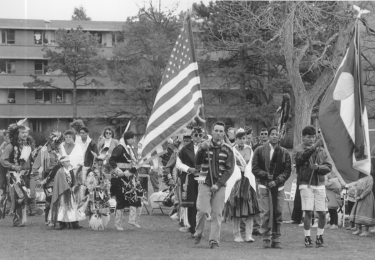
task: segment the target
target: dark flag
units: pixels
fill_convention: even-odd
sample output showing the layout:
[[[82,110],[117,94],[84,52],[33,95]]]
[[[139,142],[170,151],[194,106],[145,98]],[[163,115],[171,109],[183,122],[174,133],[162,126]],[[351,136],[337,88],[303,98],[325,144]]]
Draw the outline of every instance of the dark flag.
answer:
[[[346,182],[350,182],[357,181],[363,174],[370,175],[371,169],[368,121],[367,112],[364,100],[361,72],[361,54],[358,21],[355,26],[353,37],[347,50],[346,54],[337,71],[335,77],[326,94],[320,106],[319,113],[319,121],[325,143],[328,151],[338,171]]]

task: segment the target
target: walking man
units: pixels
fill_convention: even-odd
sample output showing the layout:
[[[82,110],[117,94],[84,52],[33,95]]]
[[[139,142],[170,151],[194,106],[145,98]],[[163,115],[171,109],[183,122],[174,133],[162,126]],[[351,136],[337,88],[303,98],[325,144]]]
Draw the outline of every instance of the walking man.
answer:
[[[196,223],[196,219],[197,211],[196,204],[198,193],[198,183],[195,179],[195,177],[198,177],[198,171],[196,171],[195,160],[195,155],[197,154],[203,135],[202,129],[199,127],[194,127],[191,134],[192,140],[189,144],[185,145],[180,151],[177,158],[176,165],[177,169],[181,170],[182,172],[180,179],[181,179],[181,207],[185,207],[187,211],[187,215],[188,221],[190,226],[189,231],[194,238]]]
[[[316,140],[316,129],[312,126],[306,126],[302,131],[302,144],[297,147],[294,154],[297,172],[297,182],[298,182],[301,195],[302,205],[302,209],[305,213],[304,221],[305,243],[305,247],[313,247],[310,232],[312,215],[315,208],[319,218],[316,240],[316,247],[324,247],[323,235],[325,223],[325,215],[327,210],[325,182],[325,175],[331,172],[332,166],[328,161],[326,151],[322,148],[323,142],[321,139]]]
[[[212,133],[213,137],[211,141],[204,142],[198,151],[196,157],[196,168],[200,168],[197,204],[196,231],[195,244],[199,244],[202,237],[207,214],[211,214],[212,219],[209,240],[209,244],[210,248],[219,247],[222,217],[222,213],[224,205],[225,193],[225,187],[227,181],[233,173],[235,164],[234,154],[230,145],[229,145],[224,142],[225,129],[225,124],[219,121],[214,124]]]
[[[279,145],[279,134],[276,127],[271,127],[268,131],[269,141],[255,150],[252,162],[252,171],[258,181],[258,185],[260,196],[260,205],[262,209],[261,217],[262,221],[261,228],[261,232],[263,235],[263,248],[281,248],[279,237],[281,236],[280,229],[282,221],[282,215],[284,203],[284,184],[290,176],[291,172],[291,159],[287,150]]]

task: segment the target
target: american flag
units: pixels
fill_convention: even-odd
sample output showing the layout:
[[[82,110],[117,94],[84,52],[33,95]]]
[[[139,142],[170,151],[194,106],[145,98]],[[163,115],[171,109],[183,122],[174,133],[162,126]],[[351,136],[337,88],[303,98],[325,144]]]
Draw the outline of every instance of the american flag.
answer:
[[[198,72],[198,66],[195,55],[193,38],[191,26],[190,15],[188,15],[185,20],[180,34],[175,44],[163,75],[161,84],[155,99],[153,109],[147,125],[146,132],[142,140],[142,157],[140,164],[147,162],[159,155],[166,149],[166,141],[171,137],[175,135],[195,118],[199,112],[199,108],[202,103],[202,93],[200,87],[200,80]]]

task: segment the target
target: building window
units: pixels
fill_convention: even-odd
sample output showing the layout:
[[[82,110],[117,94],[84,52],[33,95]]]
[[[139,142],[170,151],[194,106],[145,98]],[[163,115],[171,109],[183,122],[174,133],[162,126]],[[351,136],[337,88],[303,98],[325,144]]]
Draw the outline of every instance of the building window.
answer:
[[[35,74],[38,75],[43,75],[47,73],[47,66],[48,62],[46,61],[42,61],[38,60],[40,61],[36,61],[34,62],[35,70]]]
[[[15,44],[15,30],[1,30],[1,43],[4,44]]]
[[[4,60],[0,60],[0,74],[15,74],[15,63],[14,61]]]
[[[8,103],[16,103],[16,95],[15,90],[9,90],[8,93]]]
[[[43,31],[34,31],[34,43],[37,45],[47,44],[48,42],[45,36],[45,32]]]
[[[124,34],[122,33],[116,32],[118,33],[112,33],[112,45],[114,46],[118,44],[119,43],[123,43],[124,41]]]
[[[55,42],[55,32],[53,31],[34,31],[34,43],[37,45],[53,45]]]
[[[51,91],[49,90],[36,90],[35,93],[35,102],[38,103],[42,103],[51,104],[52,102],[52,98]]]
[[[98,43],[101,44],[102,44],[102,32],[90,31],[89,32],[89,33],[95,36],[95,34],[98,38]]]

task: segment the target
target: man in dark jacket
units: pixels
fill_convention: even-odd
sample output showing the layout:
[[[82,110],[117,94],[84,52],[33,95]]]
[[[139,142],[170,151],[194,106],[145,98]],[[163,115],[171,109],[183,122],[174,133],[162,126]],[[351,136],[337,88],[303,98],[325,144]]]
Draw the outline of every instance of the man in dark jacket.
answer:
[[[195,233],[197,211],[196,206],[196,202],[198,194],[198,182],[194,178],[199,175],[195,165],[195,156],[198,151],[203,135],[202,129],[199,127],[195,127],[191,134],[192,141],[188,144],[183,147],[178,154],[176,165],[177,169],[183,171],[180,177],[181,181],[181,207],[187,208],[187,212],[188,220],[190,226],[189,231],[193,237]]]
[[[85,126],[80,129],[79,133],[81,137],[81,140],[78,139],[77,141],[81,147],[84,155],[84,167],[92,168],[94,160],[94,154],[93,156],[92,152],[98,154],[98,149],[96,144],[89,136],[89,129]]]
[[[331,172],[332,166],[328,161],[328,157],[325,151],[322,147],[323,143],[321,139],[316,140],[316,129],[312,126],[306,126],[302,131],[302,144],[295,149],[294,156],[297,172],[297,181],[300,190],[302,203],[302,209],[305,213],[304,221],[305,241],[305,247],[312,247],[313,245],[310,234],[312,213],[315,209],[319,217],[316,243],[316,247],[324,247],[323,235],[325,223],[325,216],[327,209],[325,183],[325,175]]]
[[[224,207],[225,191],[226,183],[234,171],[235,163],[234,154],[230,145],[229,145],[224,142],[225,129],[225,124],[219,121],[213,125],[212,140],[203,142],[196,155],[196,164],[197,168],[200,168],[197,204],[197,219],[195,243],[196,245],[200,242],[203,232],[207,214],[211,214],[212,219],[209,240],[209,246],[212,248],[219,246],[222,217],[222,212]]]
[[[262,222],[261,229],[261,233],[263,233],[263,245],[266,249],[270,247],[277,248],[281,248],[279,239],[280,235],[280,228],[282,221],[282,215],[285,195],[284,192],[284,184],[290,176],[291,172],[291,161],[290,156],[287,150],[278,144],[279,134],[276,127],[271,127],[268,131],[269,141],[262,145],[255,150],[252,162],[252,170],[255,177],[257,178],[260,196],[260,205],[263,211],[261,215]]]

